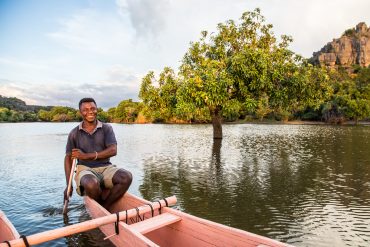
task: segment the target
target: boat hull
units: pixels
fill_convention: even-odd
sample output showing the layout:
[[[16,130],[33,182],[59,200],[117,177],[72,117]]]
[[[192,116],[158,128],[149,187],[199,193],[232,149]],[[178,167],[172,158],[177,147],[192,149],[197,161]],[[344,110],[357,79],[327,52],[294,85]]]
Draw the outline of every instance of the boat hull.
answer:
[[[114,235],[108,239],[117,246],[174,246],[178,247],[199,246],[268,246],[290,246],[288,245],[268,238],[220,224],[190,215],[175,209],[164,207],[160,212],[167,213],[180,217],[181,220],[146,233],[142,235],[134,226],[138,218],[130,219],[119,223],[120,235],[115,235],[115,231],[114,224],[105,225],[99,229],[107,236]],[[105,209],[95,201],[88,197],[84,199],[86,207],[92,218],[104,216],[109,214],[134,208],[150,203],[151,202],[127,193],[111,207],[109,211]],[[148,219],[152,217],[152,212],[144,214],[144,218]],[[160,213],[156,210],[153,215],[155,217]]]
[[[0,243],[6,241],[10,241],[19,238],[20,236],[19,234],[13,225],[8,219],[4,213],[4,212],[0,210]]]

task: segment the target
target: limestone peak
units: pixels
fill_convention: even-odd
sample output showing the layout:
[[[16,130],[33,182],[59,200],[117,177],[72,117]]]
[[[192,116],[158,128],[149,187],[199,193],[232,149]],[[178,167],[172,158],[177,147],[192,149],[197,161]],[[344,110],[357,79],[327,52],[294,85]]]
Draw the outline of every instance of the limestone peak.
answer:
[[[323,66],[334,67],[334,68],[340,66],[346,68],[350,68],[356,64],[361,66],[366,67],[370,65],[370,28],[368,28],[365,22],[359,22],[355,28],[347,29],[341,37],[336,39],[328,43],[319,51],[313,53],[313,57],[309,60],[314,64],[319,64]]]

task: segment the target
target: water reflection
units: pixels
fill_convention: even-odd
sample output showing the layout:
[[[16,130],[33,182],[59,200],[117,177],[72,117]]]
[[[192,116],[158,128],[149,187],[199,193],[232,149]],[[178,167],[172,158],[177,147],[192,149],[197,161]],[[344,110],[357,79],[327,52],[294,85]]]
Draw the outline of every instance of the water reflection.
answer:
[[[208,125],[125,125],[113,124],[118,143],[118,155],[112,159],[113,163],[131,171],[135,177],[130,192],[152,201],[175,194],[178,199],[178,208],[194,215],[300,246],[367,246],[370,241],[370,128],[365,126],[350,127],[342,126],[239,125],[224,125],[225,138],[221,141],[212,139],[212,127]],[[0,149],[0,207],[21,233],[27,235],[83,221],[89,219],[80,197],[74,194],[69,205],[69,219],[64,222],[61,214],[65,184],[63,165],[64,149],[68,132],[76,123],[57,124],[32,123],[28,124],[0,124],[0,146],[5,148]],[[109,246],[110,241],[104,241],[101,233],[97,230],[45,244],[41,246]]]
[[[222,142],[216,141],[209,145],[210,159],[205,161],[199,154],[191,157],[177,156],[153,156],[143,161],[144,178],[140,190],[143,196],[149,199],[161,197],[171,194],[176,194],[180,200],[181,209],[192,214],[259,234],[297,245],[330,246],[334,243],[353,246],[365,245],[369,240],[370,224],[370,211],[365,208],[370,206],[369,182],[369,140],[363,136],[369,136],[369,128],[358,128],[318,126],[295,126],[292,131],[291,126],[274,129],[270,125],[254,130],[254,135],[243,134],[240,139],[231,137]]]
[[[222,176],[221,157],[221,153],[222,139],[214,139],[213,141],[212,154],[211,161],[216,171],[217,178],[223,177]]]

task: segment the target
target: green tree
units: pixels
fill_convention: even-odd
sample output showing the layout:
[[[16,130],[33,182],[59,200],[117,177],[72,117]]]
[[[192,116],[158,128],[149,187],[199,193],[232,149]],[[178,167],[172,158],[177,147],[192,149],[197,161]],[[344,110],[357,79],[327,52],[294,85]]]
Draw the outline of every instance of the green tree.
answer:
[[[38,115],[38,118],[42,121],[49,121],[51,120],[51,116],[49,111],[44,110],[40,110],[37,115]]]
[[[271,24],[265,24],[265,20],[258,9],[252,12],[246,12],[242,15],[239,25],[231,20],[223,24],[219,24],[217,33],[209,34],[204,30],[199,41],[192,43],[183,60],[180,70],[181,85],[178,91],[178,102],[177,106],[180,113],[189,112],[194,112],[198,109],[207,108],[211,117],[214,131],[214,138],[222,138],[222,116],[230,113],[230,109],[242,112],[254,112],[260,119],[270,112],[288,112],[297,111],[306,106],[313,106],[317,108],[328,96],[329,85],[327,76],[324,70],[315,68],[289,50],[288,47],[292,40],[289,36],[282,36],[279,43],[273,33]]]
[[[23,112],[19,112],[14,110],[10,110],[10,114],[11,113],[8,119],[9,122],[20,122],[24,121],[24,114]]]
[[[161,121],[162,119],[161,115],[160,114],[160,98],[158,90],[153,84],[156,84],[157,82],[153,71],[150,71],[142,80],[142,81],[139,93],[139,97],[143,102],[144,106],[142,111],[145,117],[152,120],[153,121]]]
[[[176,94],[179,86],[177,77],[173,70],[169,67],[165,67],[159,76],[159,79],[157,79],[152,71],[150,72],[143,78],[139,94],[139,98],[143,100],[143,112],[146,117],[156,122],[161,121],[168,121],[176,116],[176,109],[177,99]]]
[[[74,121],[75,119],[77,110],[73,108],[69,107],[60,106],[56,106],[52,108],[50,112],[51,121],[64,122]]]
[[[109,122],[109,116],[108,112],[105,112],[100,106],[98,109],[97,115],[97,119],[100,121],[105,122]]]
[[[347,119],[351,119],[357,122],[362,119],[366,118],[370,116],[370,100],[366,98],[366,94],[362,94],[359,87],[354,80],[346,80],[339,83],[335,84],[335,93],[332,98],[331,102],[337,106],[339,112]]]
[[[179,86],[177,77],[173,70],[169,67],[165,67],[163,71],[160,73],[159,80],[159,86],[158,91],[159,89],[160,109],[160,113],[163,118],[167,121],[174,117],[176,112],[176,108],[177,100],[176,94]]]
[[[113,108],[109,108],[107,112],[109,122],[114,122],[115,120],[114,121],[116,107],[111,107]]]
[[[9,121],[10,117],[12,114],[10,110],[8,108],[4,107],[0,107],[0,120],[1,122],[5,122]]]
[[[370,100],[370,66],[366,68],[360,68],[355,78],[356,86],[362,95],[365,99]]]
[[[114,113],[114,121],[122,123],[126,123],[135,122],[136,119],[138,115],[139,111],[138,105],[140,105],[136,102],[133,102],[132,99],[127,99],[129,100],[124,100],[120,102],[118,106],[115,108]]]
[[[36,113],[30,112],[25,112],[24,115],[24,121],[29,122],[34,122],[38,120],[37,115]]]

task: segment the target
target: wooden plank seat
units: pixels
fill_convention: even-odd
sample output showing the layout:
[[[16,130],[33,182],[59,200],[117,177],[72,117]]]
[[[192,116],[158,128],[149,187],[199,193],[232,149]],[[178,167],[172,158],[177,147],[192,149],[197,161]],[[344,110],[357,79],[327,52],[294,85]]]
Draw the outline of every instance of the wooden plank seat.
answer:
[[[181,220],[181,217],[175,215],[170,213],[163,213],[161,214],[156,216],[136,223],[131,225],[129,225],[130,230],[133,230],[138,232],[142,234],[145,234],[149,232],[153,231],[157,229],[177,222]]]

